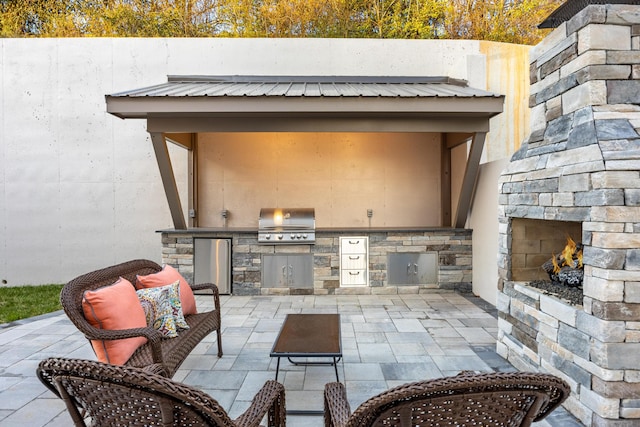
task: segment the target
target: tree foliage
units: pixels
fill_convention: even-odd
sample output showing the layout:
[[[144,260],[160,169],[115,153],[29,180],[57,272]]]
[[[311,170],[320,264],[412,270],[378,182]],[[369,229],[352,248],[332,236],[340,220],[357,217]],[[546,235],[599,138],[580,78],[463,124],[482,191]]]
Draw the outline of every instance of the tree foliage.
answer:
[[[83,36],[116,37],[329,37],[427,39],[435,38],[488,40],[532,44],[540,40],[545,34],[535,27],[563,0],[285,0],[11,0],[0,0],[0,37],[79,37]]]
[[[459,0],[448,0],[446,9],[444,24],[444,32],[452,38],[487,40],[515,43],[530,44],[537,43],[545,34],[535,28],[563,1],[517,0],[493,0],[481,1]]]

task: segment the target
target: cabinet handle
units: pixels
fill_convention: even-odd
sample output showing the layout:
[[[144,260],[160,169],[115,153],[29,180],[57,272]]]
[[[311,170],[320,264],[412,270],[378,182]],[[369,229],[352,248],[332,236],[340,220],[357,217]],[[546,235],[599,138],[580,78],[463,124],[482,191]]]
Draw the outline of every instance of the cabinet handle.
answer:
[[[352,244],[359,244],[359,240],[353,241],[349,240],[349,243]]]
[[[286,266],[283,266],[282,269],[282,276],[285,277],[286,277]]]
[[[415,263],[413,264],[414,268],[414,274],[417,275],[418,273],[418,267],[417,263]]]
[[[358,275],[361,273],[359,272],[351,272],[350,270],[349,274],[352,275]]]
[[[411,274],[411,264],[409,264],[411,263],[407,264],[407,275]]]
[[[349,259],[352,260],[356,260],[360,258],[360,256],[349,256]]]
[[[289,265],[289,277],[292,277],[293,273],[293,266],[291,265]]]

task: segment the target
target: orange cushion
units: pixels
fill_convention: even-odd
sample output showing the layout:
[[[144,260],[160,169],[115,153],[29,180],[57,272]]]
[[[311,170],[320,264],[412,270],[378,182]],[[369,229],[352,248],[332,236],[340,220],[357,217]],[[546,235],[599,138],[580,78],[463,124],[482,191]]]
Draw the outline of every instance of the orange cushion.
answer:
[[[184,315],[195,314],[197,313],[195,298],[192,290],[188,283],[180,273],[176,269],[169,265],[165,265],[160,272],[144,276],[137,276],[137,288],[149,288],[169,285],[179,280],[180,282],[180,299]]]
[[[84,291],[82,304],[85,317],[91,325],[99,329],[116,330],[145,327],[147,326],[145,314],[133,286],[127,279],[121,278],[112,285],[101,288],[94,291]],[[91,340],[93,348],[99,361],[122,366],[140,346],[144,345],[148,340],[144,337],[135,337],[117,340]]]

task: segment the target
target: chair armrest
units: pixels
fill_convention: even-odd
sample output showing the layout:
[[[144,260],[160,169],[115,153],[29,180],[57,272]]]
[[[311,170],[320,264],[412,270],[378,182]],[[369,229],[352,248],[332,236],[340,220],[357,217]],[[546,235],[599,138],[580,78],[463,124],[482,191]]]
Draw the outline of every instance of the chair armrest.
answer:
[[[215,310],[220,311],[220,307],[219,290],[215,284],[211,283],[201,283],[197,284],[191,285],[191,289],[194,291],[205,290],[211,290],[213,296],[214,302],[214,306]]]
[[[346,424],[351,414],[350,406],[347,399],[346,389],[343,384],[338,382],[333,382],[325,385],[324,398],[324,415],[325,427],[342,427]]]
[[[219,292],[218,288],[215,284],[211,283],[199,283],[201,284],[196,284],[190,285],[192,290],[194,291],[199,290],[203,290],[208,289],[212,290],[214,297],[219,296]]]
[[[38,378],[41,382],[44,385],[53,393],[59,398],[61,398],[60,392],[58,390],[56,386],[55,381],[51,373],[44,370],[39,365],[36,370],[36,374]]]
[[[113,330],[99,329],[89,325],[90,330],[85,330],[85,337],[90,340],[114,340],[138,337],[146,337],[152,350],[152,355],[154,363],[163,364],[164,362],[161,345],[162,335],[159,331],[151,327],[125,329],[121,330]]]
[[[236,426],[250,427],[259,426],[261,421],[268,412],[268,427],[284,427],[286,415],[285,396],[285,390],[283,385],[276,381],[272,380],[268,380],[254,397],[251,404],[247,410],[235,420]]]

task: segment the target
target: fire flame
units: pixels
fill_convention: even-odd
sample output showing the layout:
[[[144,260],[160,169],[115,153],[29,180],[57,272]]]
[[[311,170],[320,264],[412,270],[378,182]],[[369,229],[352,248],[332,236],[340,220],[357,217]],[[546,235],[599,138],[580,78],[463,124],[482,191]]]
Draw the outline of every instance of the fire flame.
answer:
[[[582,249],[576,250],[577,246],[575,242],[569,237],[567,237],[567,243],[564,249],[561,254],[561,257],[557,257],[552,253],[552,261],[554,269],[554,273],[558,273],[563,266],[568,266],[574,268],[583,268],[583,256]],[[558,262],[558,258],[562,261],[560,265]]]
[[[562,253],[562,255],[564,259],[564,264],[567,265],[569,259],[571,262],[576,249],[576,245],[574,241],[569,237],[567,237],[567,243]]]
[[[551,260],[554,268],[553,271],[556,275],[559,272],[561,267],[558,264],[556,256],[553,252],[552,254],[552,258]]]

